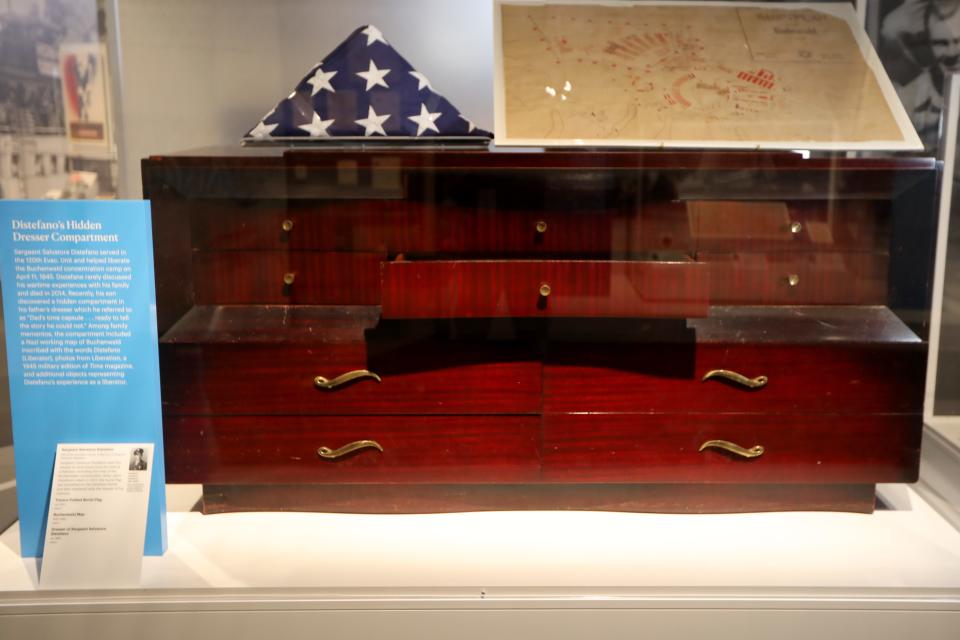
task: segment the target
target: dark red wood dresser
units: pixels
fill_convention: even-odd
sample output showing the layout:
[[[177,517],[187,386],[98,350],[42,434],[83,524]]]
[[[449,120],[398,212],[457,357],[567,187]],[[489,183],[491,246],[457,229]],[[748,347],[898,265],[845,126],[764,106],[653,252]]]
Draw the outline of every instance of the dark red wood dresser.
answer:
[[[398,149],[381,147],[364,150],[233,149],[153,157],[143,161],[144,190],[153,210],[167,482],[204,484],[204,510],[307,509],[331,511],[396,512],[537,508],[707,512],[794,509],[871,511],[876,482],[913,482],[918,471],[938,165],[928,159],[815,157],[783,152],[681,152]]]

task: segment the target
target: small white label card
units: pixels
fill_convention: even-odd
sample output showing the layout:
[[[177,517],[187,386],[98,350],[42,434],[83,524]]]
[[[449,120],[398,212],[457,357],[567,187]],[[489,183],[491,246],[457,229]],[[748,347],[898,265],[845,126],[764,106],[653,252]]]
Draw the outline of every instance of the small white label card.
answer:
[[[135,587],[139,585],[145,535],[153,449],[153,444],[60,444],[57,449],[39,583],[41,588],[59,589]]]

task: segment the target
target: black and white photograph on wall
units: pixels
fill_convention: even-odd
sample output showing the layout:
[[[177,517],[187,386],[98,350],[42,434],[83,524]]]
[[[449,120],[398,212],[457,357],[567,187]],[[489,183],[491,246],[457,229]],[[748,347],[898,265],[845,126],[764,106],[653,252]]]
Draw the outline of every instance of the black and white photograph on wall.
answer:
[[[873,17],[868,17],[868,29],[872,32],[880,57],[928,153],[941,155],[943,146],[941,116],[943,112],[945,76],[960,70],[960,0],[877,0],[872,5]],[[874,22],[874,28],[870,29],[870,22]]]

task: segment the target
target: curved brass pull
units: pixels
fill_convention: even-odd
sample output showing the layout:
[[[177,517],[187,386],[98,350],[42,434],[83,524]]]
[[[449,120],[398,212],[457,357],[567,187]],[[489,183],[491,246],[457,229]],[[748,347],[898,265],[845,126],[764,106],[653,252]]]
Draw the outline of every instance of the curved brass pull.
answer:
[[[322,389],[330,390],[356,379],[363,378],[373,378],[377,383],[381,382],[380,376],[367,370],[358,370],[350,371],[340,375],[331,380],[321,376],[315,376],[314,381],[315,387]]]
[[[768,376],[762,375],[752,378],[748,378],[743,375],[733,371],[721,369],[716,369],[707,372],[702,379],[702,383],[712,378],[721,378],[726,379],[751,389],[758,389],[764,387],[768,381]]]
[[[383,447],[377,442],[373,440],[359,440],[347,444],[335,450],[325,446],[322,446],[317,449],[318,456],[325,459],[336,459],[342,457],[360,449],[371,448],[376,449],[381,452],[384,451]]]
[[[548,227],[546,220],[538,220],[535,227],[537,232],[541,234],[545,233]]]
[[[283,283],[288,286],[292,285],[295,280],[296,274],[292,272],[284,273],[283,279]]]
[[[762,456],[765,450],[762,445],[758,445],[748,448],[744,448],[734,443],[724,440],[710,440],[705,442],[700,446],[699,451],[701,452],[708,448],[713,448],[722,449],[744,458],[756,458]]]
[[[548,283],[542,283],[539,288],[539,295],[543,297],[548,297],[551,293],[552,289]]]
[[[282,231],[286,232],[290,232],[294,226],[294,222],[290,219],[286,219],[282,221],[281,227]]]

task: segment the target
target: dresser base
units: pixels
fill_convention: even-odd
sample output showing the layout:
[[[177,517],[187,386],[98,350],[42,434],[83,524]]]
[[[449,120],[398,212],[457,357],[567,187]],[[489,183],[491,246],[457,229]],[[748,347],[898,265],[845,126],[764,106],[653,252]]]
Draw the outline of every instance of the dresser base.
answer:
[[[663,513],[724,513],[778,511],[835,511],[871,513],[875,505],[875,484],[831,485],[655,484],[595,484],[449,485],[299,484],[295,485],[203,485],[202,511],[206,514],[249,511],[304,511],[350,513],[428,513],[511,510],[588,510]]]

